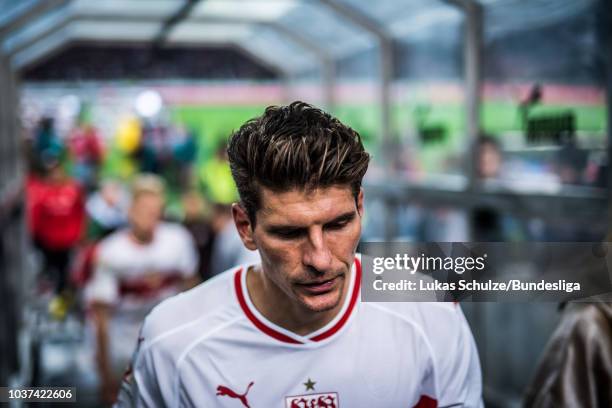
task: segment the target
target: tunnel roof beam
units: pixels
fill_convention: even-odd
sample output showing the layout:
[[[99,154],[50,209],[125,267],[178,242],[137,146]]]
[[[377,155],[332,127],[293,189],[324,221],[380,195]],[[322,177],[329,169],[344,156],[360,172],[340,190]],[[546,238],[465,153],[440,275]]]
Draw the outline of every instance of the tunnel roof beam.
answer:
[[[482,99],[482,56],[484,16],[482,5],[475,0],[445,0],[446,2],[455,6],[462,10],[465,16],[464,48],[463,52],[466,104],[466,131],[468,151],[466,156],[472,160],[466,160],[465,169],[468,180],[468,189],[474,189],[477,177],[475,165],[478,153],[475,148],[480,131],[480,115]]]
[[[317,0],[322,4],[342,17],[373,36],[377,39],[379,47],[379,54],[380,72],[379,97],[381,113],[380,122],[380,128],[383,151],[383,163],[385,163],[385,170],[390,172],[389,164],[392,163],[393,156],[393,152],[391,132],[391,87],[394,74],[393,70],[394,64],[394,58],[393,39],[383,26],[364,13],[344,2],[337,0]]]

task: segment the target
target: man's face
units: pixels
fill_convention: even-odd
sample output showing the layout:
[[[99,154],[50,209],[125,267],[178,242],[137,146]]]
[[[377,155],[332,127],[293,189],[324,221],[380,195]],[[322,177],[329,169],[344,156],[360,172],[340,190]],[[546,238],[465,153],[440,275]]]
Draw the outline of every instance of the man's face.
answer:
[[[494,146],[488,143],[483,145],[479,147],[478,168],[478,172],[482,178],[494,178],[498,176],[501,164],[501,156],[499,150]]]
[[[255,229],[251,235],[252,241],[260,253],[265,278],[273,284],[294,303],[314,312],[322,312],[335,308],[341,301],[361,232],[361,216],[363,212],[363,196],[361,192],[356,203],[350,188],[346,186],[336,186],[308,191],[293,190],[277,194],[263,187],[261,193],[261,209],[256,213],[257,220]]]
[[[150,240],[162,216],[164,204],[163,198],[159,195],[151,193],[142,193],[134,199],[131,206],[129,215],[131,227],[138,238],[144,240]]]

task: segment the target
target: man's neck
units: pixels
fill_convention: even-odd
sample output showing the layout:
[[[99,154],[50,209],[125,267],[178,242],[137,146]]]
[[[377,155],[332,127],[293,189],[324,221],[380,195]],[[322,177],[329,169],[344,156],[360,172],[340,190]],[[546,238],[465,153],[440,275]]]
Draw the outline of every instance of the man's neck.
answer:
[[[334,319],[341,310],[347,295],[350,279],[350,275],[345,277],[344,288],[340,302],[334,308],[323,312],[314,312],[294,302],[272,282],[266,279],[260,267],[255,268],[251,267],[247,272],[246,280],[248,293],[251,300],[256,309],[267,319],[273,323],[293,333],[303,336],[316,331],[323,327]]]
[[[140,245],[147,245],[151,243],[153,241],[154,233],[143,233],[133,229],[129,231],[133,241]]]

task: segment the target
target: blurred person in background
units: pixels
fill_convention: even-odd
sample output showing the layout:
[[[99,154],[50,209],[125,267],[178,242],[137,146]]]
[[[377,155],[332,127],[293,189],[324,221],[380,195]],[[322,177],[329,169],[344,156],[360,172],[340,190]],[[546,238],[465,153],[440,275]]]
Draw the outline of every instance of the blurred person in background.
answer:
[[[142,131],[142,135],[140,139],[140,144],[137,151],[137,156],[140,163],[140,171],[144,173],[152,173],[161,175],[167,172],[171,166],[172,152],[168,127],[164,124],[156,123],[150,120],[143,120],[141,127]]]
[[[143,135],[142,125],[140,120],[135,117],[128,116],[118,121],[114,139],[110,144],[108,161],[113,164],[114,170],[121,179],[130,179],[137,173],[141,166],[140,161],[141,147]]]
[[[555,172],[558,176],[561,184],[577,185],[584,184],[585,178],[585,171],[588,161],[588,153],[578,147],[573,137],[568,137],[566,141],[564,141],[556,155],[554,163]]]
[[[588,303],[573,303],[565,305],[561,321],[549,342],[540,361],[535,377],[527,389],[524,403],[524,407],[545,408],[568,407],[577,408],[612,407],[612,302],[608,300]]]
[[[59,318],[64,317],[71,302],[71,294],[68,285],[68,270],[72,253],[83,236],[85,227],[84,195],[78,183],[67,175],[61,163],[58,158],[49,157],[42,163],[47,174],[41,179],[34,177],[29,179],[27,189],[29,227],[35,245],[41,252],[43,259],[43,272],[54,281],[55,296],[49,305],[49,310],[54,317]]]
[[[198,148],[194,135],[185,126],[181,125],[172,129],[172,138],[171,143],[174,162],[176,183],[181,191],[185,191],[194,185],[194,177],[193,170],[194,164],[197,158]]]
[[[129,203],[129,197],[122,184],[118,180],[102,180],[99,190],[95,192],[87,199],[86,206],[87,214],[89,217],[89,231],[88,235],[95,240],[106,236],[127,224],[127,215]]]
[[[85,206],[88,218],[85,238],[79,247],[72,263],[70,272],[71,282],[75,288],[82,289],[91,278],[93,274],[95,257],[98,243],[102,238],[127,225],[127,215],[129,203],[129,197],[122,184],[118,181],[109,179],[103,181],[99,189],[90,195]]]
[[[211,202],[230,205],[234,202],[238,195],[234,181],[233,181],[227,155],[227,143],[224,141],[217,146],[214,156],[207,161],[200,169],[200,180]]]
[[[198,259],[193,241],[188,231],[180,225],[162,222],[164,206],[164,184],[159,177],[152,175],[139,175],[133,184],[131,205],[129,211],[129,228],[120,230],[108,236],[99,243],[94,264],[94,270],[92,278],[85,288],[85,299],[90,308],[95,333],[96,359],[103,401],[111,402],[115,399],[121,374],[127,366],[138,337],[138,331],[145,316],[160,301],[198,283],[196,271]]]
[[[214,238],[214,233],[210,221],[210,211],[206,211],[206,205],[201,195],[196,191],[189,191],[183,195],[182,200],[183,211],[184,215],[182,223],[191,234],[194,240],[199,255],[198,270],[198,274],[203,282],[212,276],[211,271],[211,255]]]
[[[96,128],[88,123],[86,109],[83,109],[78,119],[77,125],[71,132],[68,138],[68,146],[73,168],[73,175],[82,185],[88,191],[93,191],[97,185],[98,171],[104,157],[104,147],[100,137]]]
[[[575,137],[572,133],[560,135],[562,143],[554,158],[553,167],[559,182],[567,188],[571,186],[585,185],[588,178],[587,168],[588,166],[588,152],[578,146]],[[592,225],[583,223],[577,225],[575,221],[571,218],[561,218],[554,223],[551,223],[546,226],[544,240],[551,241],[586,242],[599,240],[605,232],[605,223],[598,225]]]
[[[504,241],[504,236],[502,222],[502,218],[496,209],[488,206],[477,206],[470,211],[470,235],[472,240],[478,242],[495,242]],[[481,135],[477,138],[475,151],[476,157],[476,175],[479,181],[486,183],[499,178],[502,161],[501,149],[498,141],[494,137],[487,135]]]
[[[211,276],[217,275],[235,265],[259,262],[259,256],[257,251],[251,251],[245,248],[235,227],[233,220],[231,207],[232,203],[238,200],[238,192],[232,176],[227,154],[227,145],[224,141],[218,145],[215,155],[201,168],[200,177],[208,196],[213,205],[211,220],[211,225],[215,238],[211,248],[210,272]]]
[[[458,305],[449,303],[373,303],[360,301],[361,265],[356,249],[360,238],[364,196],[361,184],[370,160],[357,133],[326,113],[301,101],[288,106],[268,107],[262,116],[248,121],[231,138],[229,152],[232,173],[240,192],[240,202],[232,206],[234,222],[244,246],[261,254],[261,263],[233,267],[219,276],[158,306],[145,320],[130,374],[124,378],[119,399],[119,406],[230,406],[235,407],[316,406],[337,407],[340,399],[346,407],[426,407],[447,406],[480,407],[482,389],[478,357],[470,329]]]
[[[502,157],[501,148],[498,140],[490,135],[480,135],[476,142],[476,175],[482,180],[495,179],[499,177],[500,175],[502,163]]]
[[[56,133],[53,116],[45,116],[40,121],[34,132],[33,151],[34,149],[33,156],[36,164],[33,166],[39,174],[44,175],[47,169],[45,167],[48,161],[61,158],[64,152],[64,147],[62,142]]]
[[[561,316],[560,322],[546,345],[531,383],[527,386],[523,402],[525,407],[544,408],[567,407],[585,408],[594,407],[612,407],[612,293],[606,293],[573,302],[564,302],[560,304]],[[592,247],[592,254],[582,258],[570,253],[568,263],[580,265],[578,270],[584,283],[603,292],[612,283],[612,232],[609,232],[602,245]],[[599,261],[604,257],[604,263]]]
[[[500,213],[497,209],[484,205],[480,205],[473,208],[470,213],[470,240],[477,242],[492,242],[515,241],[524,239],[526,233],[519,220],[507,214]],[[475,147],[476,161],[476,167],[475,171],[478,181],[485,186],[498,182],[504,182],[507,178],[508,169],[504,165],[501,143],[496,136],[481,134],[476,141]]]
[[[450,207],[439,207],[432,210],[426,209],[424,214],[421,229],[424,236],[420,239],[425,241],[456,242],[474,241],[479,242],[504,241],[505,237],[502,224],[504,221],[496,209],[486,206],[477,206],[468,210]],[[502,157],[501,150],[498,140],[492,136],[480,134],[474,145],[474,172],[478,183],[489,184],[499,179],[502,166]]]
[[[259,261],[259,253],[245,248],[236,229],[232,215],[232,210],[230,205],[217,203],[214,206],[211,224],[213,232],[215,236],[211,251],[210,272],[211,276],[215,276],[236,265],[255,263]]]

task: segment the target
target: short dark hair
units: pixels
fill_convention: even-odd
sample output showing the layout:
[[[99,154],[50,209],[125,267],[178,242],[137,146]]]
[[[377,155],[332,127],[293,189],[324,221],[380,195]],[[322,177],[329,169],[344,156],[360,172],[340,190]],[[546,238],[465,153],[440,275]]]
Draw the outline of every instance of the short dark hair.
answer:
[[[228,147],[228,154],[232,174],[237,186],[241,202],[247,213],[252,224],[255,225],[255,215],[261,206],[260,187],[263,186],[273,191],[282,192],[293,189],[306,190],[337,185],[349,185],[356,200],[371,157],[364,148],[359,134],[355,131],[327,113],[307,103],[296,101],[287,106],[271,106],[266,109],[263,115],[249,120],[237,131],[232,134]]]
[[[476,146],[479,148],[488,145],[499,151],[501,150],[501,147],[500,142],[497,138],[492,135],[484,133],[480,133],[476,139]]]

